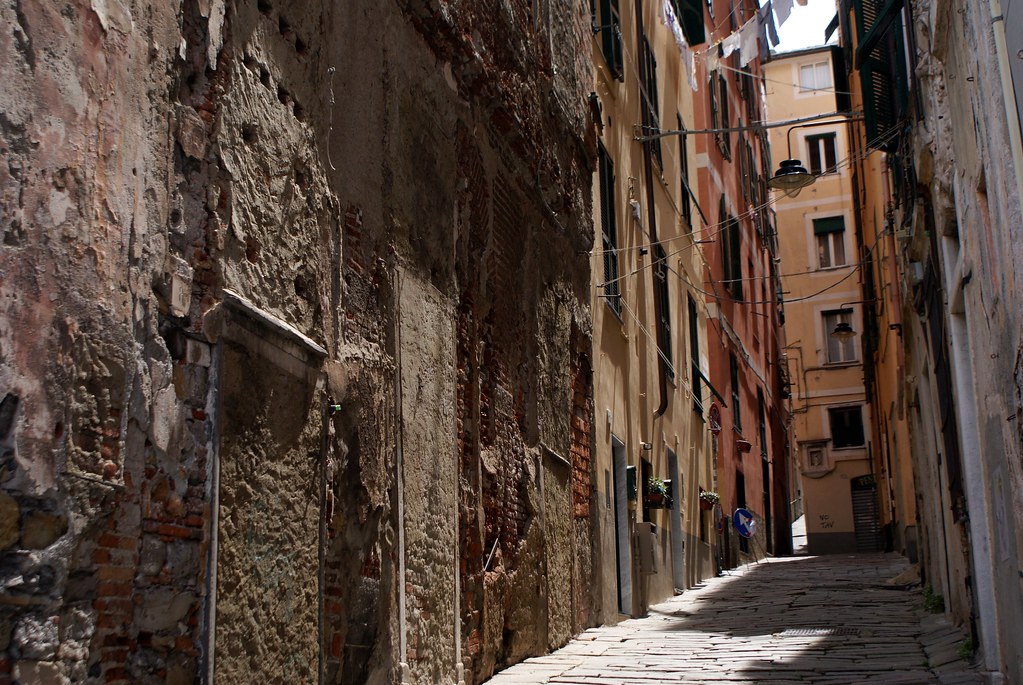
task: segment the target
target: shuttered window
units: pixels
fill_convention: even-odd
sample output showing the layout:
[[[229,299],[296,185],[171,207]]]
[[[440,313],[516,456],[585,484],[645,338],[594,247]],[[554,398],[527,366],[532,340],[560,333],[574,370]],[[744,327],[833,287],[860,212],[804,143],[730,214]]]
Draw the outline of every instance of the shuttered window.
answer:
[[[692,388],[693,410],[701,416],[703,412],[702,381],[702,373],[700,369],[699,330],[699,317],[696,303],[691,295],[687,295],[690,352],[691,358],[691,380]]]
[[[672,353],[671,316],[667,257],[662,247],[658,244],[653,247],[653,251],[655,263],[656,289],[656,296],[659,301],[659,318],[657,322],[657,337],[660,354],[660,361],[669,379],[674,379],[675,374]]]
[[[741,410],[740,399],[741,395],[739,386],[740,380],[738,361],[734,353],[729,353],[730,371],[730,379],[731,391],[733,427],[741,433],[742,429]]]
[[[658,88],[657,83],[657,67],[653,52],[647,39],[643,37],[641,70],[642,82],[641,88],[642,110],[642,118],[645,135],[651,135],[660,133]],[[647,142],[652,156],[657,162],[659,166],[663,167],[661,140],[657,138]]]
[[[853,0],[858,32],[858,45],[856,53],[856,65],[860,71],[864,100],[864,116],[868,147],[890,151],[897,150],[896,131],[900,120],[908,111],[908,75],[902,17],[903,0]]]
[[[614,190],[614,170],[613,163],[603,145],[598,144],[598,165],[603,258],[604,262],[604,293],[607,304],[617,315],[621,314],[621,300],[620,289]]]
[[[619,0],[591,0],[591,11],[593,23],[593,31],[600,35],[601,52],[612,76],[618,80],[623,80],[623,68],[621,26],[619,6]]]

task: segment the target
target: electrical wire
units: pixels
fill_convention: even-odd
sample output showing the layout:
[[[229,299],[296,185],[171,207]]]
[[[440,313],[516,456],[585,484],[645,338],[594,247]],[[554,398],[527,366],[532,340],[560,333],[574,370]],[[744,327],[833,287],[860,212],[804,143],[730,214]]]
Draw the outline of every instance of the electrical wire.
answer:
[[[704,227],[700,232],[705,234],[701,241],[711,239],[727,230],[732,221],[755,217],[758,213],[778,203],[786,194],[778,193],[764,202],[741,213],[737,216]],[[692,239],[692,233],[671,238],[667,238],[641,245],[625,248],[616,248],[612,250],[596,249],[589,252],[591,256],[597,255],[601,256],[609,252],[617,254],[646,249],[656,246],[662,246],[669,243],[686,238]],[[850,166],[854,163],[866,159],[873,151],[868,148],[863,152],[853,153],[840,160],[833,166],[816,175],[814,179],[835,173],[840,169]],[[597,284],[599,286],[613,283],[635,274],[651,266],[646,264],[616,279]],[[892,130],[875,140],[875,144],[883,144],[895,136],[898,131]],[[665,256],[674,256],[695,246],[700,241],[695,241],[690,245],[686,246]],[[678,217],[682,216],[672,202],[673,207]],[[714,231],[707,236],[706,231]]]
[[[828,93],[840,95],[855,95],[851,92],[838,90],[833,87],[819,88],[803,89],[802,85],[776,79],[768,78],[763,74],[759,74],[746,70],[729,66],[719,62],[718,67],[732,72],[747,75],[763,79],[764,81],[797,88],[802,92]]]

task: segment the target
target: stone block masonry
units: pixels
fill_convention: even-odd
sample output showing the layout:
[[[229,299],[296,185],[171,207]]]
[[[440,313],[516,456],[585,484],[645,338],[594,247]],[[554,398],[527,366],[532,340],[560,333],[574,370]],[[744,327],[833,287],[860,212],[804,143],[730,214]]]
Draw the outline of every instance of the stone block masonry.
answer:
[[[594,620],[588,597],[592,408],[588,296],[593,147],[588,108],[590,28],[584,6],[551,13],[532,3],[252,1],[116,2],[0,3],[0,235],[0,683],[397,682],[404,661],[413,682],[480,681],[505,665],[548,650]]]

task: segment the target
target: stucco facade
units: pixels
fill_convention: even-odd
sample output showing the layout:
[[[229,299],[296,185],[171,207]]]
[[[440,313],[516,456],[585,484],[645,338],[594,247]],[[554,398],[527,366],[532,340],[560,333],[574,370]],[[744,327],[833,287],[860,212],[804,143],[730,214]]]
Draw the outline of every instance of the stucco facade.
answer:
[[[702,95],[695,108],[694,129],[716,133],[689,135],[695,149],[700,207],[707,224],[701,235],[705,293],[708,305],[708,368],[705,385],[715,388],[706,400],[720,411],[720,433],[713,442],[720,510],[716,510],[720,564],[726,568],[767,553],[784,554],[791,546],[788,482],[789,440],[782,353],[785,347],[777,266],[778,244],[766,183],[772,172],[766,129],[755,124],[764,120],[764,86],[759,56],[740,69],[740,52],[717,60],[697,59],[695,77]],[[755,16],[755,3],[714,0],[706,17],[709,42],[718,42]],[[740,540],[732,525],[732,512],[741,507],[749,510],[758,522],[754,540]],[[766,49],[764,35],[757,42]]]
[[[594,178],[595,233],[592,302],[594,329],[595,474],[603,622],[616,622],[620,615],[635,615],[714,573],[712,540],[698,505],[700,488],[711,484],[710,433],[695,409],[692,394],[693,359],[707,363],[704,298],[692,284],[700,282],[702,268],[695,244],[694,219],[682,209],[693,205],[687,184],[696,184],[688,173],[692,153],[673,135],[645,145],[634,140],[646,106],[655,111],[663,130],[676,130],[678,120],[691,124],[694,96],[684,72],[682,57],[658,3],[625,3],[616,16],[621,52],[612,52],[599,30],[594,34],[594,88],[600,119],[597,128],[599,166]],[[650,477],[671,483],[669,501],[653,501],[648,492]]]
[[[854,153],[848,133],[851,122],[848,115],[816,119],[821,115],[847,111],[848,98],[835,93],[846,90],[840,51],[827,47],[775,55],[765,69],[768,115],[775,122],[794,121],[792,125],[771,129],[770,138],[773,156],[800,160],[817,180],[792,198],[774,190],[779,238],[780,269],[785,298],[788,375],[792,382],[791,409],[796,448],[793,460],[806,519],[807,549],[810,554],[873,551],[879,548],[877,498],[867,479],[873,474],[871,461],[873,420],[864,385],[864,347],[860,334],[843,343],[832,334],[838,322],[849,324],[855,333],[864,331],[865,312],[877,303],[863,301],[861,256],[864,252],[853,187]],[[879,153],[864,163],[876,165]]]

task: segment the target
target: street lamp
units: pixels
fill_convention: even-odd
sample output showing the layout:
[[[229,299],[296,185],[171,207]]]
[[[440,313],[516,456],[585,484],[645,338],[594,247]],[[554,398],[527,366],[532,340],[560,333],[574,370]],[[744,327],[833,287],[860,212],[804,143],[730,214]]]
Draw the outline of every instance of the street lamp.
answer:
[[[855,332],[850,323],[846,322],[838,322],[830,335],[844,344],[855,336]]]
[[[766,183],[770,188],[784,191],[787,197],[795,197],[805,187],[815,182],[816,177],[810,174],[799,159],[788,159],[781,162],[779,168],[771,179]]]
[[[849,322],[838,322],[830,335],[842,343],[846,343],[855,336],[856,333]],[[877,303],[878,298],[851,302],[841,303],[838,308],[840,310],[855,304],[860,304]]]

